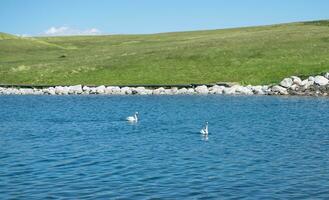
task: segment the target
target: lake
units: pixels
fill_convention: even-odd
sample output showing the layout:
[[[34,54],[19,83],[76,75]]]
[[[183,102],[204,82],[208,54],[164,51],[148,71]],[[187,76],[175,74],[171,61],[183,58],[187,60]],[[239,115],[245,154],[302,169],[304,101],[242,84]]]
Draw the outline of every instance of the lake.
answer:
[[[241,198],[260,199],[329,199],[329,99],[323,98],[294,97],[226,96],[0,96],[0,199],[59,199],[237,199]],[[126,117],[132,115],[136,110],[140,113],[139,123],[132,124],[125,121]],[[205,121],[209,121],[209,138],[202,137],[199,132]]]

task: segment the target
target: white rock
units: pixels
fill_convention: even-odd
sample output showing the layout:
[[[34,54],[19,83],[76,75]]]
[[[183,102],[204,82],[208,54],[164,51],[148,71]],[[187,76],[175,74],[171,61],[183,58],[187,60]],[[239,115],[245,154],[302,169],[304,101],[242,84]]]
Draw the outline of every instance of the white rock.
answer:
[[[168,95],[172,95],[172,90],[170,89],[165,89],[163,94]]]
[[[312,85],[314,85],[314,81],[312,81],[306,80],[308,81],[304,84],[306,85],[303,85],[303,88],[307,89],[308,88]]]
[[[150,89],[145,89],[145,91],[144,91],[146,95],[152,95],[153,91]]]
[[[55,88],[55,92],[57,95],[61,95],[62,93],[63,87],[61,86],[56,86]]]
[[[49,89],[48,87],[48,93],[51,95],[56,95],[55,88],[54,87],[50,87]]]
[[[246,87],[240,86],[236,88],[236,93],[244,95],[252,95],[253,94],[252,90],[248,87]]]
[[[193,88],[188,88],[187,90],[187,94],[192,95],[196,93],[195,89]]]
[[[12,91],[12,89],[10,88],[5,88],[2,93],[5,95],[9,95],[13,93],[11,93]]]
[[[269,86],[268,85],[264,85],[263,87],[262,85],[262,90],[265,91],[269,89]]]
[[[208,88],[206,87],[208,86],[203,85],[201,86],[197,86],[195,89],[195,91],[199,94],[208,94],[209,92]]]
[[[9,93],[9,94],[16,95],[24,94],[29,95],[34,94],[34,90],[33,89],[25,88],[23,89],[22,87],[21,89],[15,88],[10,88]],[[25,93],[22,93],[22,91],[25,91]]]
[[[209,93],[212,94],[222,94],[225,87],[224,86],[220,86],[216,85],[214,86],[209,88]]]
[[[49,88],[43,88],[42,91],[43,94],[48,95],[49,95]]]
[[[69,94],[81,94],[83,92],[82,87],[81,85],[76,85],[74,86],[69,86]]]
[[[281,86],[287,88],[291,87],[293,83],[293,80],[290,78],[286,78],[284,79],[280,82],[280,84]]]
[[[82,91],[83,89],[83,93],[81,94],[90,94],[91,90],[92,89],[87,86],[83,86]]]
[[[139,95],[146,95],[147,94],[145,90],[146,90],[145,87],[138,87],[134,89],[135,93]]]
[[[130,87],[131,91],[132,91],[132,95],[137,95],[138,93],[137,89],[134,87]]]
[[[324,77],[328,79],[329,79],[329,72],[325,73]]]
[[[82,90],[83,90],[84,93],[89,93],[91,89],[87,86],[83,86]]]
[[[65,87],[60,86],[56,86],[55,89],[55,93],[59,95],[68,95],[69,91],[69,88],[65,86]]]
[[[104,93],[109,95],[113,94],[114,95],[120,95],[122,93],[120,87],[116,86],[109,86],[104,89]]]
[[[96,93],[99,94],[104,94],[105,92],[106,87],[103,85],[96,87]]]
[[[97,88],[95,87],[90,87],[89,90],[90,88],[89,93],[90,94],[97,94]]]
[[[253,86],[252,89],[253,93],[259,95],[263,95],[266,93],[264,91],[268,89],[269,88],[264,89],[266,88],[263,88],[263,86]]]
[[[2,93],[5,95],[9,95],[11,90],[10,88],[5,88]]]
[[[157,89],[155,89],[152,91],[152,95],[160,95],[161,92]]]
[[[158,88],[154,90],[153,90],[152,94],[155,95],[159,95],[164,94],[165,90],[163,87],[159,87],[161,88]]]
[[[322,76],[316,76],[314,80],[314,83],[321,86],[327,85],[329,81],[328,79]]]
[[[38,89],[34,88],[33,91],[33,93],[31,94],[36,95],[43,95],[44,94],[42,90],[43,89]]]
[[[188,90],[186,88],[182,88],[178,90],[177,94],[183,95],[187,94]]]
[[[223,94],[232,95],[234,95],[236,92],[236,87],[232,86],[234,87],[225,87],[223,90]]]
[[[305,86],[309,81],[310,80],[306,79],[302,81],[300,85],[303,86]]]
[[[272,88],[272,92],[283,95],[287,95],[288,93],[286,88],[276,85],[277,86],[273,86]]]
[[[296,91],[299,87],[301,85],[295,84],[293,84],[290,88],[291,90]]]
[[[117,87],[114,87],[112,91],[113,91],[113,94],[118,95],[122,94],[121,93],[121,88],[116,86]]]
[[[316,79],[312,76],[311,76],[307,79],[310,81],[314,81]]]
[[[34,94],[34,90],[29,88],[21,89],[15,88],[11,88],[10,92],[8,93],[10,94],[17,95],[22,94],[21,91],[22,90],[23,90],[26,92],[23,94],[28,95],[32,95]]]
[[[112,94],[112,88],[114,87],[110,86],[107,86],[109,87],[105,87],[104,92],[105,94],[110,95]]]
[[[172,89],[171,87],[171,91],[173,95],[178,93],[178,88],[177,87],[173,87]]]
[[[291,76],[292,80],[293,80],[293,84],[295,84],[299,86],[300,84],[301,86],[302,81],[299,77],[295,76]]]
[[[63,86],[63,93],[62,91],[63,95],[68,95],[69,93],[69,87],[65,86],[64,88]]]
[[[132,94],[139,95],[149,95],[153,93],[153,91],[148,89],[145,89],[145,87],[138,87],[136,88],[130,88],[132,92]]]
[[[121,88],[121,93],[122,95],[126,94],[127,95],[131,95],[132,93],[131,89],[128,87],[125,87]]]

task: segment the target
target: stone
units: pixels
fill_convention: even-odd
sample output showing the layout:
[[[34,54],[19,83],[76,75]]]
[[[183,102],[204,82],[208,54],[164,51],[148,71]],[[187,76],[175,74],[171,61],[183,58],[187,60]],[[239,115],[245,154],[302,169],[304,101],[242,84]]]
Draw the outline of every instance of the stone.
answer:
[[[110,95],[112,94],[112,88],[114,87],[111,86],[109,86],[105,88],[104,91],[105,94]]]
[[[263,87],[262,85],[262,90],[265,91],[269,89],[269,86],[265,85]]]
[[[68,95],[69,93],[69,87],[65,86],[64,88],[63,86],[63,93],[62,91],[63,95]]]
[[[129,88],[131,89],[132,93],[132,95],[137,95],[138,93],[137,89],[134,87]]]
[[[291,87],[293,83],[293,80],[290,78],[286,78],[284,79],[280,82],[280,84],[281,86],[287,88]]]
[[[303,86],[304,89],[306,89],[313,85],[314,85],[314,81],[311,81],[307,80],[307,81]]]
[[[131,95],[132,93],[131,89],[128,87],[125,87],[121,88],[121,94],[124,95],[124,94],[127,95]]]
[[[116,95],[120,95],[121,94],[121,90],[120,87],[116,86],[115,86],[111,88],[111,94]]]
[[[173,87],[172,89],[171,87],[171,91],[173,95],[178,93],[178,88],[177,87]]]
[[[316,79],[312,76],[311,76],[307,79],[310,81],[314,81]]]
[[[152,94],[155,95],[160,95],[164,94],[165,89],[163,87],[159,87],[161,88],[158,88],[154,90],[153,90]]]
[[[295,76],[291,76],[293,83],[294,84],[298,85],[299,87],[301,85],[302,81],[299,77]]]
[[[209,88],[209,93],[212,94],[222,94],[225,87],[224,86],[220,86],[216,85],[214,86]]]
[[[31,94],[36,95],[43,95],[44,94],[42,90],[43,89],[38,89],[34,88],[33,91],[33,93]]]
[[[55,88],[54,87],[50,87],[49,89],[48,87],[48,93],[51,95],[56,95]]]
[[[201,86],[197,86],[195,89],[195,91],[199,94],[208,94],[209,92],[208,88],[206,87],[208,86],[203,85]]]
[[[87,86],[83,86],[82,90],[84,91],[82,92],[88,92],[89,94],[90,88]]]
[[[153,91],[150,89],[145,89],[145,92],[144,90],[145,95],[152,95]]]
[[[236,88],[236,93],[243,95],[252,95],[253,93],[253,91],[248,87],[246,87],[240,86]]]
[[[51,87],[47,88],[42,89],[43,94],[52,95],[56,95],[55,90],[55,88]]]
[[[90,87],[89,94],[97,94],[97,88],[95,87]]]
[[[271,90],[276,94],[284,95],[288,95],[287,89],[278,85],[274,85],[276,86],[273,86]]]
[[[293,84],[289,89],[293,91],[295,91],[299,89],[299,85],[297,84]]]
[[[264,95],[265,93],[263,87],[264,86],[253,86],[252,89],[253,93],[257,95]],[[266,89],[267,91],[267,88]]]
[[[55,89],[55,93],[58,95],[68,95],[69,91],[69,88],[65,86],[65,87],[60,86],[56,86]]]
[[[170,89],[165,89],[163,94],[168,95],[172,95],[172,90]]]
[[[121,90],[120,87],[116,86],[109,86],[104,89],[104,93],[110,95],[119,95],[121,94]]]
[[[104,94],[105,92],[106,87],[103,85],[96,87],[96,93],[99,94]]]
[[[186,88],[182,88],[178,90],[177,94],[183,95],[187,94],[188,90]]]
[[[17,94],[28,95],[32,95],[34,94],[34,90],[30,88],[20,88],[19,90],[14,88],[13,88],[11,92],[13,94]]]
[[[134,88],[136,89],[134,90],[138,92],[135,94],[140,95],[146,95],[147,94],[145,90],[146,90],[145,87],[136,87],[138,88]]]
[[[329,72],[325,73],[324,77],[328,79],[329,79]]]
[[[223,94],[230,95],[234,95],[236,90],[236,87],[232,86],[233,87],[225,87],[223,90]]]
[[[187,90],[187,94],[192,95],[196,93],[195,89],[193,88],[188,88]]]
[[[318,85],[323,86],[328,84],[329,80],[323,76],[316,76],[314,79],[314,83]]]
[[[69,86],[69,94],[79,94],[83,93],[83,90],[81,85],[76,85],[74,86]]]
[[[300,86],[305,86],[309,81],[310,80],[307,79],[303,80],[300,84]]]

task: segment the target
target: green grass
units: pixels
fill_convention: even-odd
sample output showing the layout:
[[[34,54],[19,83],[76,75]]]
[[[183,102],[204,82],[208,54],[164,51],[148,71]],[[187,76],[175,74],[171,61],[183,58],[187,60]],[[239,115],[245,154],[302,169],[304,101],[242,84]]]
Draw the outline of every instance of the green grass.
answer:
[[[107,84],[178,84],[228,82],[238,82],[242,84],[267,84],[279,82],[282,78],[293,75],[307,76],[329,71],[329,21],[304,22],[269,26],[203,31],[155,34],[149,35],[80,36],[60,37],[21,38],[6,34],[0,33],[0,83],[21,84],[92,84],[96,85]]]

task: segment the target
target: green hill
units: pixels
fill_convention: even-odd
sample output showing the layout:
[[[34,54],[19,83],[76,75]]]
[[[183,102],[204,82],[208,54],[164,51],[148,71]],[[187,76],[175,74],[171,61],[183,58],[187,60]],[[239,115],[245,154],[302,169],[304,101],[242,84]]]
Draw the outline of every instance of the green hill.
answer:
[[[17,39],[19,37],[5,33],[0,32],[0,40],[15,39]]]
[[[279,82],[282,78],[292,75],[306,76],[329,71],[329,21],[322,21],[306,22],[254,27],[218,30],[138,35],[81,36],[22,38],[0,33],[0,83],[25,84],[93,84],[97,85],[104,84],[174,84],[195,83],[238,82],[244,84],[265,84]]]

